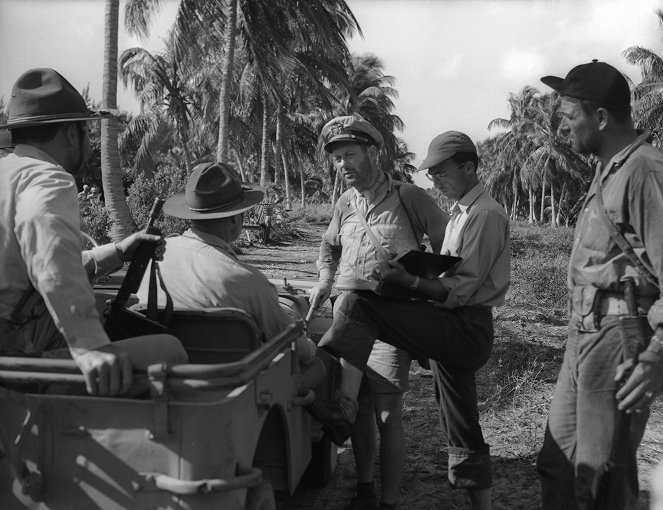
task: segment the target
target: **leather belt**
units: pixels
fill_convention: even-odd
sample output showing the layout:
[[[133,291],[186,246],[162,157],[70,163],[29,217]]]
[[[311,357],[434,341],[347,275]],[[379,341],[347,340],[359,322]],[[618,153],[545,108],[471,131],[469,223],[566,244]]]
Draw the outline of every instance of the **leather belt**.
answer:
[[[621,295],[606,295],[603,293],[599,296],[598,305],[598,310],[601,316],[612,315],[628,315],[629,311],[626,302]],[[649,309],[656,299],[655,297],[649,296],[637,296],[637,303],[639,314],[646,314]]]

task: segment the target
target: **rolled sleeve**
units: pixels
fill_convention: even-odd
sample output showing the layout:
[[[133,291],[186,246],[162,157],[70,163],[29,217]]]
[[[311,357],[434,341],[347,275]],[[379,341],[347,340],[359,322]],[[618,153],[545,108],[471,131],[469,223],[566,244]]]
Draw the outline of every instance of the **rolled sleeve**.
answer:
[[[92,281],[96,278],[107,274],[115,270],[122,265],[123,262],[119,256],[114,242],[100,246],[82,252],[82,263],[90,281]]]
[[[324,282],[333,281],[336,271],[338,267],[341,255],[341,248],[339,236],[340,226],[338,208],[336,208],[328,229],[322,237],[319,252],[319,257],[316,263],[319,273],[319,281]]]

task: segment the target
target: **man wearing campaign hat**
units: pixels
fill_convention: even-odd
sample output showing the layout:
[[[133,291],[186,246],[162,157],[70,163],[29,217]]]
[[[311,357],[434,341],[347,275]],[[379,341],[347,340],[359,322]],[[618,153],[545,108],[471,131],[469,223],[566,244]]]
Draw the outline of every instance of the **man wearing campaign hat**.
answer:
[[[84,166],[90,148],[85,121],[102,118],[109,113],[89,111],[83,98],[63,76],[51,69],[31,69],[19,77],[12,90],[8,119],[0,128],[11,132],[14,153],[0,159],[0,312],[0,354],[26,354],[50,357],[72,356],[85,377],[88,393],[102,395],[118,395],[126,392],[132,385],[132,367],[162,362],[186,362],[187,356],[179,341],[170,335],[155,335],[111,343],[102,326],[88,279],[103,274],[129,260],[141,242],[156,242],[160,258],[165,244],[159,236],[137,233],[120,242],[103,246],[84,252],[81,261],[81,236],[76,184],[73,176]]]
[[[191,227],[182,234],[167,239],[167,250],[159,266],[165,284],[176,307],[191,308],[235,307],[243,310],[253,317],[268,341],[284,330],[293,320],[280,305],[276,289],[256,267],[240,261],[230,245],[239,238],[242,231],[243,214],[261,201],[266,193],[259,186],[242,182],[237,172],[229,165],[217,162],[198,164],[193,170],[183,191],[169,198],[163,206],[164,214],[191,221]],[[306,365],[316,362],[306,373],[303,385],[313,387],[316,381],[310,378],[324,373],[324,366],[313,356],[316,345],[303,334],[296,343],[300,362]],[[149,294],[149,277],[145,277],[137,293],[140,301],[146,304]],[[159,304],[166,305],[166,295],[158,289]]]
[[[11,134],[7,131],[0,131],[0,158],[12,152],[13,150],[13,144],[11,138]]]
[[[663,383],[663,302],[660,298],[660,282],[663,275],[663,244],[660,237],[663,220],[663,155],[646,142],[649,133],[636,130],[631,117],[631,95],[626,78],[610,64],[594,61],[574,67],[565,77],[546,76],[540,80],[561,95],[559,134],[568,139],[574,151],[598,158],[597,170],[579,218],[568,270],[569,300],[571,313],[566,351],[549,413],[548,423],[538,463],[542,484],[543,508],[548,509],[595,509],[599,474],[610,456],[618,424],[622,420],[630,421],[627,431],[625,475],[612,480],[611,508],[636,508],[638,500],[636,451],[645,429],[651,403]],[[641,316],[638,335],[628,330],[629,315]],[[632,371],[627,370],[634,355],[638,361]]]
[[[336,311],[332,326],[319,343],[319,347],[339,357],[342,367],[341,400],[328,402],[317,400],[311,405],[311,411],[329,431],[341,435],[353,426],[347,403],[356,399],[361,377],[375,338],[409,351],[417,359],[430,358],[440,410],[441,431],[448,443],[448,478],[453,487],[467,489],[471,509],[490,510],[492,478],[489,447],[484,441],[478,418],[475,379],[476,372],[489,358],[493,340],[492,307],[502,305],[510,282],[510,254],[509,223],[502,207],[487,194],[477,177],[478,158],[476,148],[468,136],[456,131],[447,131],[432,139],[426,158],[418,170],[428,169],[428,177],[445,196],[454,202],[442,245],[442,254],[458,256],[462,261],[438,278],[424,278],[408,273],[402,265],[392,260],[381,261],[374,272],[377,279],[416,289],[426,300],[404,300],[357,292],[351,294]]]
[[[368,287],[374,277],[373,272],[383,260],[410,249],[418,250],[424,234],[428,234],[433,250],[439,251],[448,217],[423,189],[411,184],[398,182],[378,167],[378,153],[384,143],[382,134],[370,123],[357,114],[333,118],[322,129],[319,142],[331,156],[335,168],[349,188],[336,203],[331,223],[322,239],[318,263],[320,284],[311,292],[311,307],[316,308],[330,296],[337,268],[336,288],[341,291],[334,303],[334,321],[341,320],[337,312],[351,293]],[[378,507],[374,486],[374,462],[376,451],[375,420],[380,434],[380,452],[382,481],[381,508],[387,509],[396,504],[405,463],[405,438],[401,419],[402,395],[408,388],[409,352],[378,341],[372,350],[362,390],[356,423],[352,436],[358,481],[356,495],[347,509],[372,508]],[[331,438],[341,445],[348,437],[335,435]],[[371,234],[381,239],[379,249],[371,240]],[[355,415],[356,403],[348,400],[351,414]],[[365,228],[360,220],[360,214],[366,223]]]

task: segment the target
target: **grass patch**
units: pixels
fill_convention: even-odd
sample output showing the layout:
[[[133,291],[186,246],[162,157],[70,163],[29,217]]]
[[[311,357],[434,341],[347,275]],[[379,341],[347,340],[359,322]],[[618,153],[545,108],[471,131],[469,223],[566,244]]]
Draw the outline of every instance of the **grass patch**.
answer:
[[[568,291],[566,281],[568,262],[573,239],[573,230],[565,227],[553,228],[529,225],[525,223],[514,223],[512,227],[512,259],[511,286],[506,298],[507,307],[523,309],[547,314],[551,317],[566,317]]]
[[[328,203],[322,203],[318,204],[307,204],[305,208],[302,208],[300,204],[294,205],[292,211],[287,212],[287,221],[296,223],[300,222],[311,223],[324,224],[326,225],[330,223],[333,212],[333,206]]]

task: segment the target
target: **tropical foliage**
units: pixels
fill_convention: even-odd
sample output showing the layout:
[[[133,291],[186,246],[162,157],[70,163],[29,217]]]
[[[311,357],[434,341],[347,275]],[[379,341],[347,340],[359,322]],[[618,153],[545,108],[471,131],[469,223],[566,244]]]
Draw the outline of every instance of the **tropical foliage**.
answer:
[[[385,74],[383,62],[375,55],[350,55],[346,39],[361,33],[357,22],[345,1],[235,0],[224,2],[180,0],[175,21],[162,51],[156,54],[139,47],[126,49],[119,58],[119,74],[124,85],[132,88],[139,99],[140,112],[131,118],[118,137],[126,172],[134,179],[154,179],[165,168],[180,165],[188,175],[197,163],[213,160],[230,161],[246,180],[259,183],[270,191],[270,200],[284,199],[288,210],[295,194],[300,194],[302,207],[307,195],[333,196],[335,175],[326,155],[317,146],[318,133],[325,122],[337,115],[359,113],[373,123],[385,137],[385,146],[380,156],[380,165],[405,180],[414,169],[410,163],[413,155],[394,132],[404,128],[401,118],[393,113],[397,96],[394,77]],[[160,1],[128,0],[124,12],[124,27],[132,34],[146,37]]]
[[[117,77],[138,96],[140,111],[133,115],[121,113],[119,122],[90,123],[92,148],[85,183],[101,187],[108,219],[99,225],[111,224],[109,235],[115,240],[138,226],[154,192],[171,193],[181,187],[196,164],[214,160],[227,161],[236,167],[244,180],[261,183],[269,192],[269,201],[282,201],[288,211],[297,195],[302,209],[312,203],[334,202],[343,184],[317,140],[321,127],[336,115],[361,114],[383,134],[385,145],[379,156],[380,167],[402,180],[411,180],[413,155],[398,134],[405,126],[396,112],[396,78],[386,73],[383,61],[375,54],[352,55],[348,50],[347,39],[361,34],[360,27],[345,0],[177,0],[177,16],[159,53],[133,46],[117,57],[117,34],[121,18],[129,33],[147,38],[161,0],[127,0],[121,17],[118,0],[106,0],[104,89],[100,106],[86,96],[90,106],[116,109]],[[513,219],[555,226],[574,222],[591,174],[591,162],[574,153],[566,141],[557,135],[559,96],[527,86],[508,97],[510,117],[494,119],[488,126],[495,134],[479,143],[481,179]],[[651,130],[653,144],[663,148],[663,58],[651,50],[636,46],[624,50],[625,60],[641,67],[642,81],[633,85],[634,116],[637,126]],[[0,120],[6,106],[0,97]],[[663,10],[656,13],[663,28]],[[440,204],[445,205],[444,199],[433,190]]]
[[[549,221],[552,226],[571,223],[577,214],[577,206],[592,175],[589,162],[571,150],[569,143],[557,134],[559,123],[558,110],[561,98],[556,94],[542,94],[533,87],[526,86],[518,93],[509,95],[510,119],[497,118],[490,122],[489,129],[501,128],[503,131],[479,144],[480,160],[479,170],[491,194],[504,205],[512,220],[527,216],[529,223]]]
[[[628,47],[624,52],[624,56],[627,61],[640,67],[642,79],[640,83],[634,86],[633,91],[634,102],[633,107],[633,112],[637,127],[651,131],[652,135],[652,144],[658,148],[663,150],[663,133],[661,129],[663,125],[663,58],[652,50],[638,46]],[[660,25],[663,29],[663,11],[657,9],[656,13]]]

